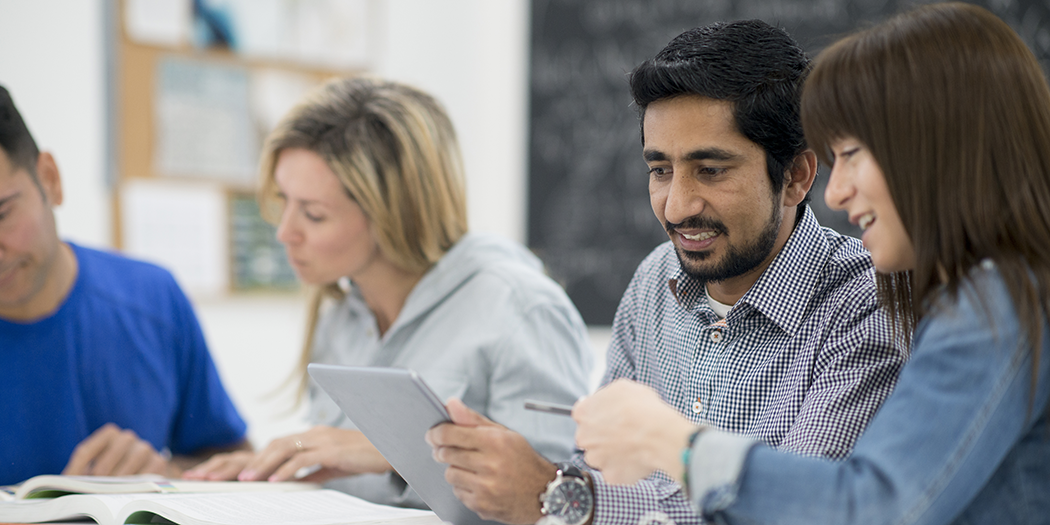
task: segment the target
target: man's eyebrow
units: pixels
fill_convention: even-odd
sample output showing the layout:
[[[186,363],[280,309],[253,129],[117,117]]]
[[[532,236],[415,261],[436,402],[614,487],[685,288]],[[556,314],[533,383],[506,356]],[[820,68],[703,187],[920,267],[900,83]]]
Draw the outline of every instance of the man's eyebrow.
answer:
[[[667,156],[662,152],[657,150],[643,150],[643,157],[646,162],[664,161],[668,160]]]
[[[688,160],[709,160],[728,161],[740,159],[742,156],[733,152],[719,148],[702,148],[704,149],[695,150],[688,153],[685,158]]]
[[[733,161],[741,159],[742,155],[720,148],[702,148],[690,152],[685,155],[685,160],[697,161],[702,160]],[[664,152],[657,150],[643,150],[643,157],[646,162],[665,161],[670,159]]]

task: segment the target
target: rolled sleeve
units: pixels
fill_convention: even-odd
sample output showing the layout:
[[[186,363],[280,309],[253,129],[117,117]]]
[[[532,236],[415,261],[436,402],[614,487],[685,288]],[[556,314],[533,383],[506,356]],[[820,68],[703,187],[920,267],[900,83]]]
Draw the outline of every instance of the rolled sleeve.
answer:
[[[732,504],[736,497],[739,485],[738,481],[748,454],[760,442],[750,438],[710,428],[701,433],[696,440],[691,451],[688,469],[688,491],[695,510],[699,513],[704,509],[721,510]]]

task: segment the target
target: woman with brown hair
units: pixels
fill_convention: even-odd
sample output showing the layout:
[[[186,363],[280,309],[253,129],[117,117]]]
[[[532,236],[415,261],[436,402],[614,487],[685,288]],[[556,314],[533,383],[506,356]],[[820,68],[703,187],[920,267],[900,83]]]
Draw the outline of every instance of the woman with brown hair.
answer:
[[[586,393],[592,354],[584,323],[564,291],[543,273],[540,261],[521,245],[494,236],[467,232],[466,197],[459,148],[451,121],[435,98],[409,86],[379,79],[352,78],[331,80],[301,102],[272,131],[263,150],[260,202],[279,224],[277,233],[300,280],[317,288],[298,374],[311,402],[310,420],[317,426],[303,433],[277,439],[260,452],[219,455],[186,475],[198,479],[287,480],[304,468],[321,467],[302,480],[330,482],[329,486],[381,503],[415,506],[424,505],[361,432],[357,431],[332,400],[305,375],[307,363],[407,368],[418,372],[441,399],[455,397],[490,419],[518,431],[546,457],[566,460],[573,451],[573,421],[524,410],[525,398],[568,404]]]
[[[702,518],[719,523],[1020,524],[1050,521],[1050,199],[1050,90],[1035,57],[1009,26],[981,7],[953,3],[922,7],[835,43],[818,57],[803,93],[802,116],[808,142],[833,169],[824,199],[859,225],[877,271],[880,292],[899,337],[911,338],[912,352],[895,388],[845,461],[831,462],[776,452],[745,437],[693,426],[651,391],[631,382],[616,383],[576,405],[577,442],[608,479],[628,483],[659,469],[682,481]]]

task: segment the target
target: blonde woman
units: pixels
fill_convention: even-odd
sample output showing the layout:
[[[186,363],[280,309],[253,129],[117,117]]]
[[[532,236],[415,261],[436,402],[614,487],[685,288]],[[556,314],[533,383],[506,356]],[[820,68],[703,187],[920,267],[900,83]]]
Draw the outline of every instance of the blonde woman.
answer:
[[[552,460],[569,458],[573,449],[572,420],[523,410],[523,400],[533,398],[570,404],[586,392],[592,359],[584,323],[563,290],[543,273],[541,262],[522,246],[494,236],[468,233],[463,169],[453,125],[437,100],[403,84],[366,78],[332,80],[302,101],[270,134],[263,152],[261,204],[280,219],[277,233],[300,280],[317,287],[299,371],[311,404],[310,419],[316,426],[307,432],[276,439],[262,451],[220,455],[185,475],[199,479],[288,480],[304,467],[320,466],[304,480],[329,482],[331,486],[380,503],[421,506],[422,502],[326,394],[308,380],[304,369],[308,363],[409,368],[417,371],[443,400],[454,396],[495,422],[521,432],[536,449]]]

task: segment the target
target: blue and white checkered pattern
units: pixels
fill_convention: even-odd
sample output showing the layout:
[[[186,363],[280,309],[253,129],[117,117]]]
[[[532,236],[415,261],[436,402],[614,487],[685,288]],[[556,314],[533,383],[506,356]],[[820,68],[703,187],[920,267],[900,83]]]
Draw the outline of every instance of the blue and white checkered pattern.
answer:
[[[704,284],[683,272],[670,242],[659,246],[641,263],[623,297],[616,314],[603,384],[623,376],[656,387],[666,401],[695,421],[758,439],[780,449],[835,459],[847,456],[854,442],[891,390],[907,352],[893,343],[891,329],[878,305],[870,257],[858,240],[821,227],[808,208],[786,245],[751,289],[735,305],[724,320],[720,320],[707,303]],[[640,517],[661,511],[680,525],[700,522],[679,486],[661,473],[632,487],[610,486],[592,469],[597,501],[594,525],[636,525]],[[581,453],[574,460],[583,466]]]

